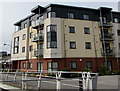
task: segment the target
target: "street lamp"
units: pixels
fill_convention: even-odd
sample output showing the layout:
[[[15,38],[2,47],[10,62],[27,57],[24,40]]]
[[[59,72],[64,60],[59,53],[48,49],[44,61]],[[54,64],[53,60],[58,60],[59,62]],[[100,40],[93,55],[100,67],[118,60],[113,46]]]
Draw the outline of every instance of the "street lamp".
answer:
[[[11,52],[12,46],[11,44],[6,44],[5,42],[4,46],[9,46],[10,48],[10,58],[9,67],[12,71],[12,62],[11,58],[12,50]]]

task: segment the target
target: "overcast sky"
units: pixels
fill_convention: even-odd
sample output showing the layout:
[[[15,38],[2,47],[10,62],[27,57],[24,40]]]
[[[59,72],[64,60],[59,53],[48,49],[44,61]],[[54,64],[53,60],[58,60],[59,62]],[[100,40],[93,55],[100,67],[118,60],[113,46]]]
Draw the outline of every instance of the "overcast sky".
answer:
[[[112,0],[110,2],[106,1],[108,2],[103,2],[103,0],[99,0],[99,2],[97,1],[96,3],[95,0],[92,0],[92,2],[76,2],[77,1],[75,0],[75,2],[55,2],[56,1],[54,0],[54,2],[4,2],[0,2],[0,52],[1,50],[5,51],[8,51],[9,53],[10,47],[8,46],[3,46],[4,43],[6,43],[10,44],[12,39],[12,34],[15,30],[15,28],[13,24],[23,18],[29,15],[30,14],[32,13],[30,12],[32,8],[38,5],[45,6],[51,3],[57,4],[61,4],[74,6],[83,7],[94,8],[98,8],[102,6],[106,7],[110,7],[113,8],[114,11],[118,11],[118,1],[116,0],[112,1]],[[43,1],[45,0],[41,0]],[[64,0],[66,1],[68,0]]]

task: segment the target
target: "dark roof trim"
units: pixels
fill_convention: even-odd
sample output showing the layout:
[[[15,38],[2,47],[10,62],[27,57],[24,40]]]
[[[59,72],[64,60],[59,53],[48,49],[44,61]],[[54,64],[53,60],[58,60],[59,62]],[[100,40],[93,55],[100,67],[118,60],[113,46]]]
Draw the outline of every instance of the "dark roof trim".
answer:
[[[22,21],[24,21],[33,16],[34,15],[36,14],[32,14],[22,19],[14,24],[16,26],[20,26]]]

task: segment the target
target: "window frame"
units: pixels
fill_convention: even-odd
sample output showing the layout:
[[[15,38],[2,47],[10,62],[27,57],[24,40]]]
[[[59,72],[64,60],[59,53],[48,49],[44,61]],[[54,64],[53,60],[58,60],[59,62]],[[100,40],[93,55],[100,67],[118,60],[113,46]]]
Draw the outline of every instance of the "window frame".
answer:
[[[23,34],[22,36],[22,40],[25,40],[26,38],[26,34]]]
[[[14,43],[13,54],[17,54],[19,51],[19,36],[14,38]],[[16,50],[16,51],[15,52],[15,50]]]
[[[120,29],[117,30],[117,35],[120,36]]]
[[[90,34],[90,28],[88,27],[84,27],[84,34]],[[89,31],[88,32],[88,30],[89,30]]]
[[[86,62],[86,66],[88,69],[92,69],[93,67],[93,61],[88,61]]]
[[[69,42],[70,48],[71,49],[76,49],[76,42],[75,41],[71,41]],[[71,46],[73,42],[74,44],[75,42],[75,47],[73,47]]]
[[[89,15],[88,14],[84,14],[83,16],[83,20],[89,20]]]
[[[57,61],[49,62],[47,64],[48,65],[47,67],[48,67],[48,70],[50,70],[50,71],[57,71],[58,70],[58,62]],[[55,68],[55,67],[53,67],[53,65],[54,63],[57,63],[57,67]],[[51,64],[49,65],[49,64]],[[50,66],[50,67],[49,67]]]
[[[75,33],[75,27],[73,26],[69,26],[69,33]],[[73,28],[72,30],[71,32],[71,28]],[[73,30],[74,30],[74,31],[73,32]]]
[[[33,49],[33,45],[30,45],[29,47],[29,51],[30,53]]]
[[[85,49],[92,49],[92,46],[91,42],[86,42],[85,43]],[[90,47],[88,47],[88,43],[89,43]]]
[[[56,16],[56,12],[54,11],[49,11],[47,14],[47,18],[55,18]]]
[[[22,64],[22,68],[25,69],[26,67],[26,62],[23,62]]]
[[[29,69],[32,69],[33,67],[33,62],[29,62]]]
[[[70,64],[70,68],[73,69],[77,69],[77,61],[71,61]],[[75,67],[73,67],[73,63],[75,63]]]
[[[70,19],[74,19],[74,13],[70,12],[68,14],[68,18]],[[72,18],[71,16],[72,14]]]
[[[25,51],[25,46],[23,46],[22,49],[22,53],[26,52]]]

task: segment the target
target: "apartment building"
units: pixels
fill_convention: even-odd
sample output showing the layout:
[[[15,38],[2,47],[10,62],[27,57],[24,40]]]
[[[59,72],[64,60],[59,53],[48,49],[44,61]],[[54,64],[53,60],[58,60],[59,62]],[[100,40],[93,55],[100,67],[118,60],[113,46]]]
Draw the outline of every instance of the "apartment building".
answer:
[[[51,4],[45,7],[39,6],[39,5],[32,9],[31,10],[32,14],[27,17],[23,19],[22,19],[14,24],[16,27],[17,31],[13,33],[12,46],[13,46],[12,51],[13,69],[18,69],[45,70],[58,70],[69,69],[73,71],[82,71],[86,68],[90,68],[93,72],[98,71],[98,70],[101,65],[105,64],[107,65],[109,70],[120,70],[120,66],[119,68],[120,63],[119,59],[120,55],[120,26],[119,28],[120,22],[120,12],[118,12],[112,11],[112,8],[102,7],[95,9],[79,7],[67,6],[65,5]]]

